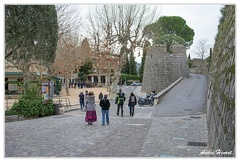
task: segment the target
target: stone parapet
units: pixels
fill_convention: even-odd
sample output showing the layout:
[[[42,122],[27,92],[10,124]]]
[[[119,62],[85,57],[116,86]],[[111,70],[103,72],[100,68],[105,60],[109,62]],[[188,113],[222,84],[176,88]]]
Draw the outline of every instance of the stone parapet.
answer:
[[[148,48],[146,58],[143,77],[142,87],[142,91],[147,92],[149,92],[153,90],[156,90],[156,92],[159,92],[166,88],[171,84],[181,77],[189,77],[189,71],[187,62],[186,49],[185,47],[181,46],[173,46],[173,53],[171,54],[166,53],[166,47],[162,45],[155,45]],[[177,53],[180,52],[182,53]]]
[[[154,105],[157,105],[162,97],[171,89],[183,79],[183,77],[180,78],[166,88],[160,92],[156,95],[154,97]]]

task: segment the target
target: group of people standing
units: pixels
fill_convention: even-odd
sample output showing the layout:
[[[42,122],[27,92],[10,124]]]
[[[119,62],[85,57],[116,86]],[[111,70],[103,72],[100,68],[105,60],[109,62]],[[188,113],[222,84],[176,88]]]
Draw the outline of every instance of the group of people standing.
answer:
[[[86,90],[84,95],[82,91],[79,95],[80,108],[81,110],[85,109],[86,111],[85,123],[86,122],[88,122],[88,125],[92,125],[94,123],[93,122],[97,121],[97,116],[95,106],[95,97],[93,92],[91,91],[89,92]],[[111,105],[107,94],[103,95],[101,91],[99,95],[99,100],[100,100],[99,104],[102,109],[102,124],[104,127],[105,123],[108,125],[109,125],[109,109]],[[125,95],[122,91],[122,89],[119,89],[119,93],[117,93],[115,101],[115,104],[117,104],[117,113],[116,113],[119,117],[119,112],[121,108],[121,117],[123,117],[123,106],[126,99]],[[128,105],[130,112],[130,116],[134,116],[134,108],[137,103],[137,101],[136,97],[132,91],[131,93],[128,101]]]

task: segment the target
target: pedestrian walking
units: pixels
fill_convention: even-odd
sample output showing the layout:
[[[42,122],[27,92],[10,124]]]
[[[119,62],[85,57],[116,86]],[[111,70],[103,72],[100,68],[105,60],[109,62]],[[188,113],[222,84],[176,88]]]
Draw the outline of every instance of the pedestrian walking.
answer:
[[[103,97],[103,96],[102,92],[100,92],[99,97],[99,102]]]
[[[109,124],[109,113],[110,103],[107,97],[109,96],[106,94],[105,94],[103,99],[100,100],[100,104],[99,104],[102,109],[102,124],[104,127],[105,123],[105,119],[106,117],[106,122],[108,126]]]
[[[128,104],[130,111],[130,116],[134,116],[134,110],[136,103],[137,105],[137,101],[136,97],[133,92],[131,92],[129,98]]]
[[[80,88],[85,88],[86,86],[86,84],[84,80],[82,84],[83,87]]]
[[[121,107],[121,117],[123,117],[123,105],[126,98],[125,99],[125,94],[123,93],[121,87],[119,90],[119,93],[117,93],[115,101],[115,104],[117,104],[117,113],[116,113],[119,117],[119,110]]]
[[[84,101],[84,96],[83,92],[80,92],[79,97],[80,107],[81,111],[84,107],[84,105],[85,99]]]
[[[86,105],[87,103],[86,110],[86,114],[85,121],[88,122],[88,125],[92,125],[93,123],[93,122],[97,121],[97,116],[95,108],[95,98],[94,93],[90,91],[86,100]]]

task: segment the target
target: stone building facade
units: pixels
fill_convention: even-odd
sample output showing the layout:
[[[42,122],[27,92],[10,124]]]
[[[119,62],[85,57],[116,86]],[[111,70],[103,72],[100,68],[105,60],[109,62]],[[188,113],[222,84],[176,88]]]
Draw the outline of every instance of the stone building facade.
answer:
[[[216,41],[214,46],[211,64],[210,71],[210,82],[208,98],[207,115],[209,135],[209,149],[214,151],[215,150],[221,150],[219,155],[215,154],[212,156],[235,156],[235,7],[234,5],[225,6],[224,20],[220,24],[218,28],[218,33],[216,37]]]
[[[181,77],[189,77],[189,70],[187,62],[186,49],[185,47],[178,45],[172,47],[173,51],[172,55],[166,52],[166,47],[162,45],[153,45],[155,46],[150,46],[147,51],[142,84],[142,88],[141,91],[145,92],[149,92],[155,89],[157,93],[168,87],[171,84]]]

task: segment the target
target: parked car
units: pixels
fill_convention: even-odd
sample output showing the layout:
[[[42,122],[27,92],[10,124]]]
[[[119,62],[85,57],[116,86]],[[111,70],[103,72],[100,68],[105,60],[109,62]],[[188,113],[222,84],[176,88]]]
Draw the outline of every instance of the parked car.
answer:
[[[131,85],[134,86],[141,86],[141,83],[139,82],[134,81]]]

